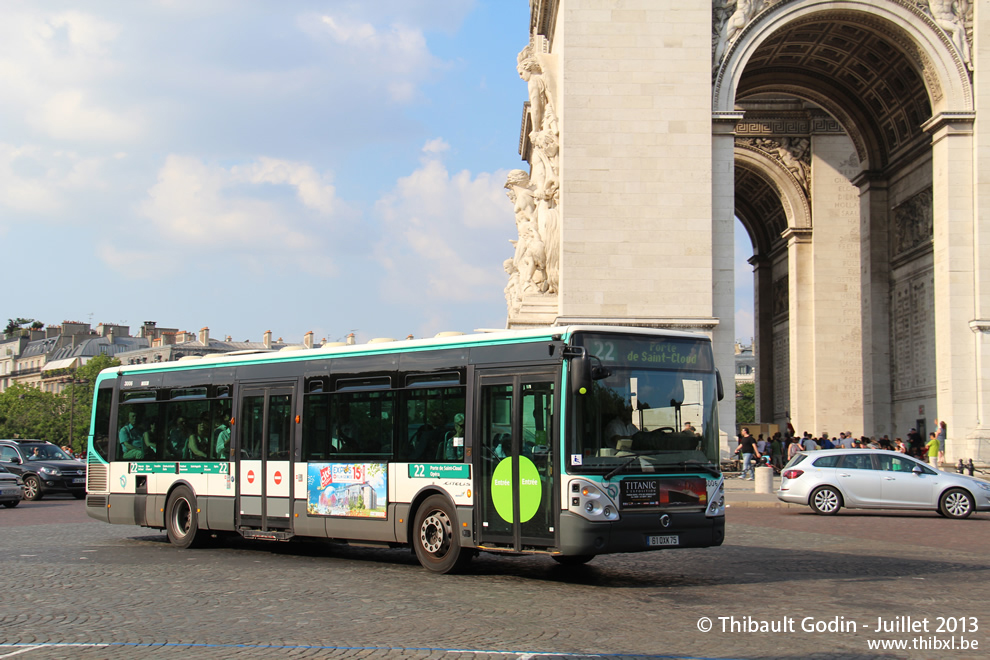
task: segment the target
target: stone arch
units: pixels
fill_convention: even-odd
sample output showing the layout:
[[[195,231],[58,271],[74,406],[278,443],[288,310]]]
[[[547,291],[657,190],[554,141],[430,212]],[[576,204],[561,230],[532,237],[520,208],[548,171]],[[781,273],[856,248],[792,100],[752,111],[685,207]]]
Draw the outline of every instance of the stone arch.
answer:
[[[888,0],[882,3],[868,0],[781,0],[754,17],[727,49],[713,81],[713,113],[733,111],[738,88],[747,64],[759,46],[779,29],[797,21],[812,20],[818,22],[854,18],[856,22],[885,34],[895,42],[912,62],[924,80],[934,116],[946,112],[972,112],[973,106],[972,85],[968,70],[949,38],[933,19],[912,2],[901,0]]]
[[[785,168],[777,161],[758,149],[737,143],[735,150],[735,165],[753,173],[778,193],[786,219],[786,226],[782,229],[793,228],[809,229],[813,226],[809,201],[802,188],[792,173]]]

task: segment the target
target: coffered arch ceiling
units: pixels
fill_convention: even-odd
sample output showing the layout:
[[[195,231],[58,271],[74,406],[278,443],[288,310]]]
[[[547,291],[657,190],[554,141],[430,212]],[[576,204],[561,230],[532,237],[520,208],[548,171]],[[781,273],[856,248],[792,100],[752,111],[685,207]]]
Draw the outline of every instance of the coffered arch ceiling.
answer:
[[[931,103],[921,71],[923,58],[913,50],[910,40],[891,25],[875,20],[861,11],[814,13],[782,26],[760,44],[746,64],[736,91],[737,102],[758,95],[787,94],[819,105],[841,123],[861,152],[860,159],[869,169],[882,170],[929,144],[920,125],[931,117]]]

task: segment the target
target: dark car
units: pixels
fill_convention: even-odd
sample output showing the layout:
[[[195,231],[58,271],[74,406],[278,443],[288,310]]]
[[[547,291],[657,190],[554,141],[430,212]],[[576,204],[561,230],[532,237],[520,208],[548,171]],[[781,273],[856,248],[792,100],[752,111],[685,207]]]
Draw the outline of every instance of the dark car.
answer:
[[[22,499],[23,495],[23,487],[21,478],[8,471],[0,463],[0,504],[8,508],[16,507]]]
[[[86,474],[86,464],[71,457],[54,444],[39,440],[0,440],[0,463],[9,471],[22,478],[24,486],[24,499],[36,501],[51,493],[68,493],[79,499],[85,498]]]

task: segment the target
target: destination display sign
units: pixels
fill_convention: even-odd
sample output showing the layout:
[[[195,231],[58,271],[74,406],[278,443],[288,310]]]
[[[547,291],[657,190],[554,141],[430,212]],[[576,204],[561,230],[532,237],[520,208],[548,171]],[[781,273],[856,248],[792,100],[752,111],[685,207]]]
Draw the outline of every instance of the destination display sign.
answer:
[[[696,477],[679,477],[677,478],[637,478],[625,479],[620,482],[619,499],[620,508],[624,510],[650,508],[670,508],[696,506],[703,506],[707,504],[707,484],[705,479]]]
[[[452,464],[427,464],[417,463],[408,465],[408,477],[413,478],[444,479],[470,479],[470,465],[454,463]]]
[[[577,336],[575,344],[585,346],[591,354],[599,359],[607,366],[647,367],[695,370],[710,370],[714,367],[711,346],[709,342],[683,338],[670,338],[656,340],[630,335],[596,335],[591,333]]]

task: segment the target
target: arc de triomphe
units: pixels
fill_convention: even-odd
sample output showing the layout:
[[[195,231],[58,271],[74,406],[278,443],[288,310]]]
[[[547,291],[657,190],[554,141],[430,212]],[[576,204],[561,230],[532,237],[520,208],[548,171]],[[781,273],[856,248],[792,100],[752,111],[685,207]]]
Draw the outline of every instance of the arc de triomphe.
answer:
[[[990,36],[989,0],[531,0],[530,36],[517,61],[528,90],[519,147],[524,162],[505,184],[516,211],[519,240],[505,261],[509,327],[561,323],[617,323],[692,330],[710,334],[729,393],[719,412],[723,431],[733,435],[734,274],[733,229],[738,216],[753,241],[758,421],[784,423],[790,419],[797,431],[905,436],[911,427],[931,432],[937,418],[948,423],[947,461],[990,459],[990,128],[977,109],[990,103],[990,51],[979,38]]]

